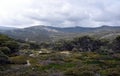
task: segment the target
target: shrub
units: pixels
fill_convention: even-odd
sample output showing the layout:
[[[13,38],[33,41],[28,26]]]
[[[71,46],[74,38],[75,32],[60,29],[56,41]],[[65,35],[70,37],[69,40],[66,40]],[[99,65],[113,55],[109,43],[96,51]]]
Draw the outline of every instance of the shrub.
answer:
[[[94,76],[94,72],[92,71],[86,71],[88,70],[83,71],[76,68],[77,69],[71,68],[73,69],[68,69],[64,74],[68,76]]]
[[[8,58],[4,53],[0,51],[0,64],[5,64],[9,62],[9,59]]]
[[[120,53],[120,36],[119,36],[117,37],[116,37],[112,43],[113,46],[112,47],[113,51],[117,53]]]
[[[98,72],[101,68],[94,65],[83,65],[85,66],[77,67],[70,68],[64,72],[65,75],[72,76],[94,76],[96,72]],[[93,67],[94,67],[94,68],[93,69]]]
[[[108,69],[107,69],[100,71],[101,75],[106,76],[120,76],[120,68],[110,68]]]
[[[12,57],[10,58],[10,62],[14,64],[26,64],[27,62],[26,63],[27,57],[23,56],[14,56],[16,57]]]
[[[0,47],[0,52],[1,50],[4,54],[9,55],[10,53],[10,49],[7,47]]]
[[[19,48],[19,46],[18,42],[14,41],[8,41],[4,43],[3,42],[3,46],[4,46],[8,47],[11,51],[9,52],[13,53],[18,52]]]

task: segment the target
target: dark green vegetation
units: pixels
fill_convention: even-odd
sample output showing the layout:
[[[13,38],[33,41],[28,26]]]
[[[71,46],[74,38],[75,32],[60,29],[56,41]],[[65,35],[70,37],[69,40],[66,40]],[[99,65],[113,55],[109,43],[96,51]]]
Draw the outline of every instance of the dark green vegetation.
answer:
[[[20,40],[16,40],[12,39],[7,36],[3,35],[0,35],[0,76],[120,76],[120,36],[117,36],[115,39],[111,40],[110,40],[95,38],[89,36],[85,36],[79,37],[69,40],[61,40],[53,42],[42,42],[41,44],[37,44],[34,42],[27,42]]]
[[[37,44],[30,42],[26,43],[28,42],[24,43],[26,42],[21,42],[17,40],[15,40],[5,35],[0,34],[0,64],[6,64],[11,63],[9,59],[9,57],[12,57],[20,55],[20,54],[19,50],[22,49],[38,49],[39,48],[40,50],[40,46]]]
[[[113,40],[101,39],[95,38],[88,36],[84,36],[82,37],[78,37],[71,40],[61,40],[51,43],[46,43],[46,44],[44,43],[43,45],[43,42],[41,46],[47,45],[48,47],[46,48],[50,48],[54,50],[63,51],[65,50],[70,51],[86,52],[92,52],[108,54],[116,53],[120,53],[120,36],[117,37]]]
[[[15,55],[16,51],[17,53],[19,49],[19,43],[12,39],[4,35],[0,35],[0,64],[4,64],[9,63],[8,55],[9,56]]]

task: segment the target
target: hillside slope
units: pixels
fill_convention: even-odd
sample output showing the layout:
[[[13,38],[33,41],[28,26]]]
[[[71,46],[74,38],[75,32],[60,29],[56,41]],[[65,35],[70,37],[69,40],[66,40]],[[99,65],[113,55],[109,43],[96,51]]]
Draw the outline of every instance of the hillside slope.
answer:
[[[57,27],[45,26],[31,26],[33,27],[23,28],[25,29],[20,29],[6,30],[3,32],[1,33],[9,35],[11,37],[16,38],[14,39],[19,39],[27,41],[32,41],[36,42],[40,43],[38,42],[50,41],[54,41],[60,39],[70,39],[74,37],[79,36],[88,35],[100,38],[106,38],[111,39],[117,36],[118,35],[120,35],[120,27],[118,26],[115,27],[111,26],[104,26],[92,28],[86,27],[75,27],[61,28]]]

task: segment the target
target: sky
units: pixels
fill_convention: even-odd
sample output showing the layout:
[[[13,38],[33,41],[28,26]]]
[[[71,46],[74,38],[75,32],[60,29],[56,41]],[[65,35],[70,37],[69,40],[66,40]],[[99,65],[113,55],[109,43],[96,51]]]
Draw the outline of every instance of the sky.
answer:
[[[120,26],[120,0],[0,0],[0,26],[17,27],[21,28],[26,27],[40,25],[50,26],[61,27],[72,27],[76,26],[87,27],[96,27],[104,25],[116,26]]]

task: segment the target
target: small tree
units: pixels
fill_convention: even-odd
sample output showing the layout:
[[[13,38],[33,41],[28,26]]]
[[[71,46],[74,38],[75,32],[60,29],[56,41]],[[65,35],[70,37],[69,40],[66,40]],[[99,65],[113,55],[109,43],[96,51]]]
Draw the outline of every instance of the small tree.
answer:
[[[113,46],[112,49],[114,52],[120,53],[120,36],[116,37],[112,43]]]
[[[0,53],[0,64],[5,64],[9,62],[7,55],[5,55],[1,50]]]
[[[29,46],[31,45],[24,43],[20,45],[20,49],[29,49],[31,47]]]
[[[7,55],[10,55],[10,49],[7,47],[0,47],[0,51]]]
[[[19,48],[19,44],[15,41],[8,41],[4,43],[1,45],[8,47],[10,49],[10,53],[13,53],[18,52]]]
[[[30,49],[40,49],[40,45],[36,43],[32,42],[30,42],[29,45],[30,45]]]
[[[53,48],[55,50],[57,50],[62,51],[67,50],[71,51],[73,48],[73,46],[72,41],[68,40],[60,40],[56,42],[55,41]]]

